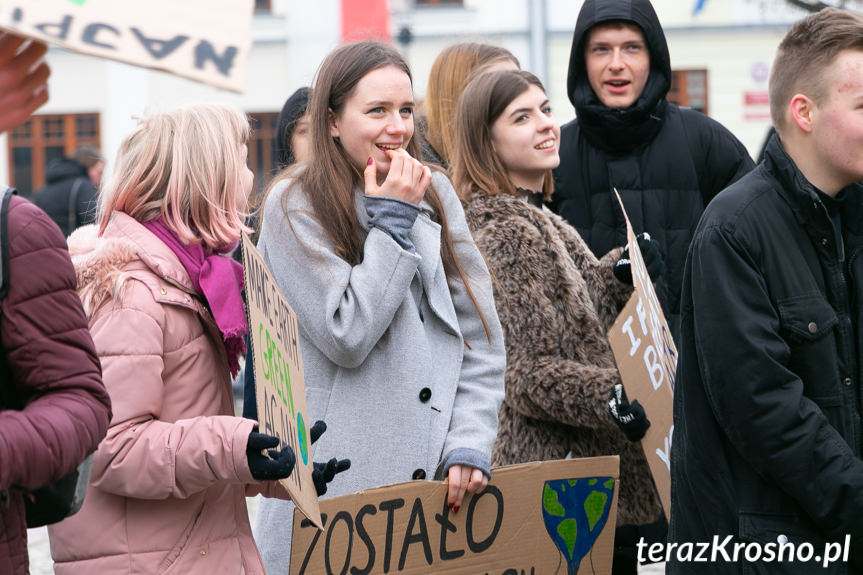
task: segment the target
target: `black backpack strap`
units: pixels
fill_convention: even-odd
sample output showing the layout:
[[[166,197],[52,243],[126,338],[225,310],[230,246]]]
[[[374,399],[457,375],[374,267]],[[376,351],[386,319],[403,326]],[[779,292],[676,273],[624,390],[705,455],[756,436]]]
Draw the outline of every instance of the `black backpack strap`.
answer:
[[[84,181],[85,181],[83,177],[79,177],[74,182],[69,196],[68,215],[68,234],[70,234],[77,228],[79,223],[78,212],[78,197],[80,189]]]
[[[4,298],[9,288],[9,265],[8,242],[8,207],[12,195],[18,193],[15,189],[0,185],[0,299]],[[0,308],[0,313],[2,313],[2,308]]]
[[[697,181],[705,208],[710,200],[705,192],[703,179],[705,178],[707,172],[706,159],[702,151],[700,142],[698,138],[698,132],[697,127],[694,122],[694,116],[695,112],[685,108],[681,107],[679,109],[682,126],[686,137],[688,149],[695,169]]]

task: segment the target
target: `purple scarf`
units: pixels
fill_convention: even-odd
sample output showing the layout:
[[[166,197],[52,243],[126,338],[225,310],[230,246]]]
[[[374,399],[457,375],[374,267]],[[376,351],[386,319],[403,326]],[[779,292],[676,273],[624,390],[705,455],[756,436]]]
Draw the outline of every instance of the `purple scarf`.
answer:
[[[232,251],[230,246],[221,252],[208,254],[202,245],[182,243],[173,231],[159,218],[142,224],[160,239],[174,252],[189,274],[195,291],[204,298],[222,335],[227,353],[231,375],[235,377],[239,370],[238,356],[247,353],[244,337],[248,332],[244,306],[241,295],[244,284],[243,266],[223,254]]]

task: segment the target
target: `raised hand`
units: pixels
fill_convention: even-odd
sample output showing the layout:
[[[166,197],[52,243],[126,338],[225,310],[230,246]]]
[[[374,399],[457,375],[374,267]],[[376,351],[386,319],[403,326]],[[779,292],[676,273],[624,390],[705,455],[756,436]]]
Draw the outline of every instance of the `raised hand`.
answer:
[[[431,182],[431,171],[419,161],[410,156],[403,148],[398,149],[385,151],[391,160],[389,171],[383,183],[378,186],[376,165],[373,158],[369,158],[367,166],[364,172],[365,190],[365,195],[389,197],[418,205],[422,200],[427,189]]]

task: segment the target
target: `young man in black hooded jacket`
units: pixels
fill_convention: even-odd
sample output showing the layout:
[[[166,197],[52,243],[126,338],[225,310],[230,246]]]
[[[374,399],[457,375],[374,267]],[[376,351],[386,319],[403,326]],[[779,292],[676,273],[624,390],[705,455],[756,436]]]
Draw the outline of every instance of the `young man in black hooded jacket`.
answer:
[[[624,221],[612,189],[617,188],[636,233],[647,232],[659,243],[667,268],[655,287],[674,338],[678,342],[680,289],[686,252],[703,208],[718,192],[755,167],[745,147],[723,125],[696,111],[680,107],[665,101],[672,77],[667,42],[650,0],[586,0],[579,13],[571,49],[567,88],[578,118],[562,127],[560,150],[561,164],[555,171],[555,191],[551,207],[573,225],[598,257],[627,242]]]

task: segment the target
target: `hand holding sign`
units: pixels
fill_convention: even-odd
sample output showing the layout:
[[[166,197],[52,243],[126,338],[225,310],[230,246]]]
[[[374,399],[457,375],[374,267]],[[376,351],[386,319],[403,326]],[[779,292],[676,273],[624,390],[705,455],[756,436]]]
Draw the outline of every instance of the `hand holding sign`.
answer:
[[[27,121],[33,113],[48,100],[47,80],[51,72],[43,59],[48,48],[41,42],[29,41],[24,37],[0,31],[0,132],[13,128]]]
[[[665,264],[658,242],[652,239],[648,233],[646,232],[637,235],[637,245],[641,251],[648,273],[652,281],[655,282],[662,276],[665,270]],[[631,261],[629,254],[629,247],[627,246],[622,253],[620,258],[615,264],[613,268],[613,272],[616,278],[626,284],[632,285]]]

